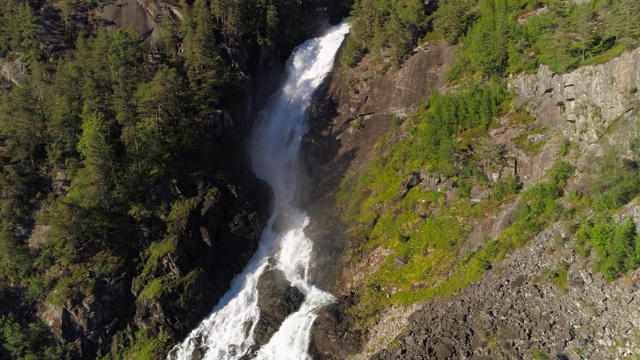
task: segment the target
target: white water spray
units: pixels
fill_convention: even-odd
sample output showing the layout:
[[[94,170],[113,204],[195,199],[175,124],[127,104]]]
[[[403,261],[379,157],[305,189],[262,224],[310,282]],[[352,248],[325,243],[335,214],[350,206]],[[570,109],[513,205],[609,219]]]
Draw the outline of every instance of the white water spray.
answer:
[[[330,28],[325,36],[309,40],[295,49],[287,65],[284,82],[281,88],[272,98],[265,110],[252,139],[251,155],[253,167],[258,177],[267,181],[273,189],[275,197],[274,211],[261,238],[260,246],[241,274],[234,278],[230,289],[215,307],[213,313],[198,326],[182,343],[174,348],[169,355],[169,359],[187,360],[196,357],[206,359],[239,359],[253,351],[255,343],[253,332],[259,317],[257,284],[261,275],[268,266],[268,258],[276,258],[276,268],[283,271],[287,279],[305,295],[305,299],[299,310],[288,317],[266,345],[253,355],[258,359],[298,360],[310,358],[307,352],[310,340],[310,330],[316,316],[314,311],[334,300],[332,295],[322,291],[309,283],[308,275],[311,258],[312,244],[302,231],[308,223],[307,215],[292,205],[297,185],[297,161],[301,140],[307,129],[305,115],[315,91],[332,68],[335,56],[349,29],[347,23]],[[279,233],[272,228],[278,218],[286,218],[288,227]]]

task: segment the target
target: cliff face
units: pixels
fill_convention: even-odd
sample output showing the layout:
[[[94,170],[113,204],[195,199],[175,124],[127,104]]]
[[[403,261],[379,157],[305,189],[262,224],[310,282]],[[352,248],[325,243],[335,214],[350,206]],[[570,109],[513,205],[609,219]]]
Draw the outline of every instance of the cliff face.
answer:
[[[637,284],[640,273],[636,270],[611,283],[593,269],[597,261],[593,250],[585,258],[576,246],[575,220],[560,220],[550,225],[522,248],[513,252],[502,261],[494,263],[486,275],[455,297],[435,300],[404,309],[394,308],[385,310],[376,323],[366,326],[362,349],[355,359],[375,358],[380,359],[413,358],[446,359],[482,358],[528,358],[539,354],[567,359],[618,358],[640,354],[636,338],[640,320],[637,312],[640,289]],[[499,125],[489,130],[490,147],[504,149],[503,160],[484,173],[490,183],[512,175],[521,181],[525,190],[538,182],[559,159],[566,161],[576,170],[565,189],[566,194],[587,194],[590,190],[589,183],[600,176],[596,171],[604,154],[614,152],[628,163],[637,163],[638,159],[633,145],[638,137],[637,110],[640,100],[637,90],[640,85],[640,51],[634,50],[604,64],[580,68],[567,74],[553,74],[543,65],[537,73],[511,79],[508,86],[516,95],[510,113],[499,120]],[[364,79],[366,72],[359,68],[336,73],[323,98],[333,100],[332,123],[317,123],[325,132],[312,127],[311,144],[333,150],[329,154],[310,151],[324,164],[340,164],[338,175],[357,172],[372,156],[373,144],[380,138],[373,130],[383,133],[390,130],[389,121],[394,113],[409,113],[410,107],[389,101],[398,95],[398,78],[379,77],[362,83],[353,79]],[[459,257],[495,239],[512,223],[520,200],[518,196],[514,201],[502,205],[497,212],[473,224]],[[347,251],[341,277],[346,303],[356,300],[362,280],[374,273],[389,253],[381,246],[360,260]],[[418,53],[393,75],[409,74],[414,82],[432,78],[434,73],[445,74],[446,66],[431,66],[421,72],[412,67]],[[421,172],[412,186],[451,193],[447,186]],[[614,215],[619,220],[631,217],[640,226],[637,201],[632,201]],[[315,349],[317,358],[331,357],[331,346],[324,344],[326,338],[317,330],[314,341],[324,346],[325,352]],[[426,89],[444,87],[444,81],[432,81],[410,100],[415,101],[427,95]],[[478,204],[489,195],[479,187],[473,187],[470,200]],[[525,111],[533,116],[529,122],[516,123],[513,113]],[[389,143],[403,138],[406,129],[402,127],[391,135]],[[320,169],[317,179],[328,179],[336,173]],[[559,285],[550,280],[559,272],[566,283]],[[321,316],[317,329],[327,329],[326,316]],[[381,125],[377,123],[379,114],[387,115]],[[329,211],[335,217],[340,216],[340,208]],[[346,325],[354,321],[348,318],[340,320]],[[571,211],[586,211],[574,208],[565,199]],[[351,332],[344,328],[339,331],[345,336]],[[336,119],[342,119],[342,126],[337,128]],[[413,92],[403,88],[404,95]]]
[[[605,133],[616,119],[634,120],[639,102],[638,87],[640,83],[640,54],[637,49],[601,65],[584,67],[565,74],[552,74],[546,66],[542,66],[536,74],[521,77],[511,82],[511,87],[518,96],[514,105],[525,107],[535,114],[538,121],[545,126],[551,126],[578,143],[585,150],[604,137],[606,141],[614,142],[629,141],[629,136],[615,138]]]
[[[335,198],[341,180],[347,171],[355,171],[365,165],[370,158],[376,141],[392,129],[394,117],[403,116],[415,110],[430,92],[446,84],[445,74],[453,60],[452,47],[441,44],[417,48],[401,68],[391,68],[382,75],[377,72],[378,64],[368,59],[353,70],[336,64],[336,70],[317,93],[310,109],[309,131],[304,137],[301,151],[304,170],[300,200],[307,205],[311,220],[307,233],[314,242],[317,263],[316,268],[333,270],[314,273],[315,281],[325,288],[339,291],[340,285],[336,286],[337,267],[328,266],[341,256],[344,242],[338,239],[344,238],[344,228],[339,219],[340,214],[335,207]]]

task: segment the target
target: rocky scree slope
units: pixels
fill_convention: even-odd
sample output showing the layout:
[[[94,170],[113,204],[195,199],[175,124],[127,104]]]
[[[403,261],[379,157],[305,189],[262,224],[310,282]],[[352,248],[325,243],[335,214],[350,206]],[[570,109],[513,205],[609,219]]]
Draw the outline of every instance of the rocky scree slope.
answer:
[[[358,346],[364,346],[355,358],[457,359],[462,358],[531,358],[535,356],[577,359],[598,358],[621,358],[640,354],[637,342],[639,325],[637,271],[633,271],[610,284],[594,270],[595,258],[593,252],[586,259],[577,249],[572,231],[574,219],[555,223],[539,234],[523,248],[515,251],[504,260],[494,264],[484,277],[455,297],[433,300],[413,311],[388,309],[364,334],[353,330],[356,321],[348,311],[342,315],[320,316],[315,329],[334,328],[330,336],[317,331],[312,346],[316,358],[347,357],[344,352],[332,352],[331,345],[356,334],[362,343],[348,341],[349,352],[358,352]],[[589,180],[597,176],[594,163],[613,149],[624,159],[637,163],[632,144],[638,136],[637,121],[640,52],[635,50],[601,65],[584,67],[565,74],[553,74],[543,65],[536,74],[525,75],[510,81],[510,87],[516,95],[513,104],[515,111],[530,113],[534,118],[524,124],[515,122],[513,112],[500,119],[500,125],[488,131],[493,145],[506,149],[505,161],[485,172],[487,179],[494,182],[509,176],[517,177],[525,188],[538,182],[559,158],[569,162],[575,170],[565,189],[565,194],[589,193]],[[312,131],[309,142],[331,149],[329,153],[314,152],[326,156],[324,163],[342,164],[340,176],[348,169],[355,172],[371,155],[372,145],[378,138],[370,129],[380,127],[366,111],[363,117],[357,110],[367,107],[349,106],[359,99],[376,99],[371,94],[391,87],[362,89],[353,74],[367,74],[359,67],[348,75],[335,74],[324,99],[333,101],[333,122],[320,124],[321,131]],[[347,256],[342,272],[341,304],[357,301],[360,281],[373,273],[387,255],[384,249],[376,249],[364,259],[358,261]],[[518,199],[502,206],[496,213],[474,224],[459,257],[495,239],[510,225]],[[449,185],[431,179],[428,173],[420,173],[412,187],[456,193]],[[632,202],[616,214],[620,220],[630,216],[640,226],[637,203]],[[490,195],[480,187],[473,187],[469,201],[479,203]],[[560,266],[567,286],[554,285],[549,274],[557,273]],[[389,143],[402,136],[402,126],[391,136]],[[328,211],[337,218],[341,213],[335,207]],[[346,119],[339,128],[336,119]],[[390,106],[381,112],[394,113]],[[315,179],[326,179],[331,177],[319,175]],[[419,78],[424,75],[419,72],[412,74]]]

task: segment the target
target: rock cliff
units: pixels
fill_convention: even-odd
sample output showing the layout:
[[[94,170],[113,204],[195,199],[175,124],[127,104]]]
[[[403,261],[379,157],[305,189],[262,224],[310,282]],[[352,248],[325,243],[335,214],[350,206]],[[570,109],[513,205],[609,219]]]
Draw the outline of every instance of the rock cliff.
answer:
[[[362,167],[370,157],[377,140],[393,128],[393,118],[406,115],[418,107],[431,91],[446,86],[445,74],[453,60],[453,48],[440,42],[436,45],[418,47],[401,68],[392,68],[383,74],[376,73],[377,65],[372,61],[365,61],[353,70],[341,66],[328,78],[323,86],[317,93],[310,109],[310,128],[303,141],[301,152],[305,169],[301,188],[306,195],[302,197],[303,206],[308,204],[311,221],[306,233],[314,240],[317,268],[338,268],[325,266],[341,256],[344,232],[339,213],[335,207],[335,198],[339,183],[347,170]],[[328,289],[334,289],[337,274],[332,271],[313,272],[317,283]]]
[[[565,74],[554,74],[544,64],[536,74],[521,77],[511,82],[511,87],[518,96],[515,102],[515,106],[523,106],[531,111],[542,125],[552,127],[580,144],[583,149],[591,145],[604,136],[606,131],[614,120],[622,118],[627,119],[635,119],[639,102],[638,86],[640,86],[640,52],[636,49],[601,65],[584,67]]]

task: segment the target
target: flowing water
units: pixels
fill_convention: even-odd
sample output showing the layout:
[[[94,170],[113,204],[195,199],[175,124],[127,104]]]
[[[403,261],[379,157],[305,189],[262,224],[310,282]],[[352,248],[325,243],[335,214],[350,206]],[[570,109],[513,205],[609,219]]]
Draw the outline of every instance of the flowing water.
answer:
[[[331,28],[324,36],[309,40],[295,49],[288,62],[284,81],[279,91],[273,97],[263,112],[251,142],[251,152],[252,164],[257,176],[267,181],[273,189],[275,197],[274,210],[261,239],[260,246],[241,274],[234,279],[229,290],[214,309],[212,314],[206,319],[181,343],[170,352],[168,359],[186,360],[201,356],[205,359],[240,359],[244,354],[255,352],[253,332],[259,316],[257,284],[260,276],[269,266],[269,258],[275,259],[276,267],[284,272],[287,279],[305,295],[305,299],[299,310],[288,317],[266,345],[262,347],[254,354],[256,359],[300,360],[309,358],[307,351],[316,310],[334,300],[332,295],[321,290],[309,283],[308,276],[312,253],[312,243],[304,234],[303,229],[308,223],[307,215],[292,205],[297,186],[298,172],[298,156],[301,140],[307,129],[305,115],[315,91],[332,69],[336,53],[350,28],[344,23]],[[282,230],[282,226],[273,226],[275,222],[286,223],[286,230]]]

